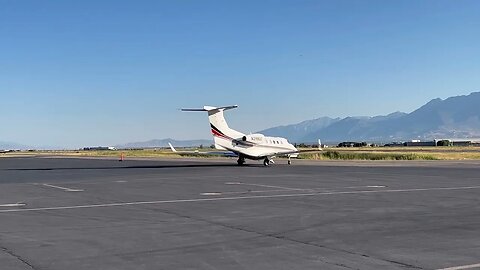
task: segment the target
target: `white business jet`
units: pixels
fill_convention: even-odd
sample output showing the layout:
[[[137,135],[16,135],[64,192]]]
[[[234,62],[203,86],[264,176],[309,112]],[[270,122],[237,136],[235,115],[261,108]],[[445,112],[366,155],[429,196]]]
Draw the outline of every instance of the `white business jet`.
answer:
[[[262,134],[245,134],[230,128],[225,120],[223,111],[227,110],[237,108],[237,104],[232,106],[217,107],[205,106],[200,109],[181,109],[184,111],[196,112],[200,111],[208,112],[209,120],[212,134],[214,138],[214,144],[216,149],[227,150],[232,152],[238,155],[237,165],[244,165],[246,159],[257,160],[263,160],[263,165],[268,166],[274,163],[273,158],[277,156],[288,156],[288,164],[291,164],[291,157],[296,158],[300,152],[315,152],[321,150],[319,144],[319,149],[313,150],[299,150],[284,138],[278,137],[268,137]]]

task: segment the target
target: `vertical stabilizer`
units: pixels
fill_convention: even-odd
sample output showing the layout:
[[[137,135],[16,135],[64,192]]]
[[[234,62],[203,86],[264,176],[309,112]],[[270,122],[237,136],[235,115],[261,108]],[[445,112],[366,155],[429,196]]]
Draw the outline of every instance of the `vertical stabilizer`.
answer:
[[[177,152],[177,151],[170,142],[168,144],[172,152]]]
[[[215,146],[223,148],[226,143],[227,142],[231,143],[232,140],[236,140],[242,138],[244,134],[229,127],[224,117],[224,111],[226,110],[233,109],[239,107],[236,105],[231,106],[225,106],[221,107],[205,106],[201,109],[182,109],[182,111],[203,111],[208,112],[208,115],[212,134],[214,137]]]

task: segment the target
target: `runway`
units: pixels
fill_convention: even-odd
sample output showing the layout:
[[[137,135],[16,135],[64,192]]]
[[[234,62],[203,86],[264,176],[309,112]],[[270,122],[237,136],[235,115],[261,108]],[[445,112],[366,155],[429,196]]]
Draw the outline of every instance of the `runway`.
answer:
[[[471,162],[296,162],[291,166],[280,164],[267,168],[256,162],[239,168],[233,160],[186,159],[168,160],[127,160],[123,162],[101,159],[18,157],[0,159],[0,270],[126,269],[450,269],[480,269],[480,163]]]

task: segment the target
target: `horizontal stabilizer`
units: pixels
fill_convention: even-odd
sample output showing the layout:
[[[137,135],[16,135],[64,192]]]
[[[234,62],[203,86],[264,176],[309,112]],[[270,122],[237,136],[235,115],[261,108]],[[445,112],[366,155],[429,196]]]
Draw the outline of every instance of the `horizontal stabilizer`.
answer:
[[[180,110],[182,111],[206,111],[221,110],[226,110],[233,109],[238,107],[238,105],[233,105],[229,106],[216,107],[210,106],[205,106],[202,108],[194,109],[196,108],[184,108]]]

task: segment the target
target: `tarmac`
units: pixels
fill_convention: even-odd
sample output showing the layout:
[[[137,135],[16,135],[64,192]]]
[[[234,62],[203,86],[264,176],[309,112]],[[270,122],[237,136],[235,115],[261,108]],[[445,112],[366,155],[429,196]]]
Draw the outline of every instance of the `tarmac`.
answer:
[[[249,166],[237,167],[235,160],[186,159],[164,160],[125,160],[36,157],[0,158],[0,270],[131,269],[444,269],[480,269],[480,162],[423,162],[409,161],[387,162],[309,162],[295,161],[290,167],[281,160],[271,167],[264,167],[258,162],[251,162]]]

